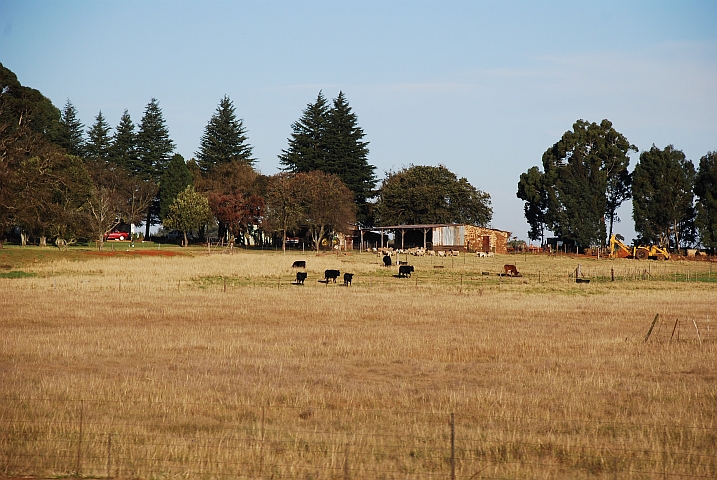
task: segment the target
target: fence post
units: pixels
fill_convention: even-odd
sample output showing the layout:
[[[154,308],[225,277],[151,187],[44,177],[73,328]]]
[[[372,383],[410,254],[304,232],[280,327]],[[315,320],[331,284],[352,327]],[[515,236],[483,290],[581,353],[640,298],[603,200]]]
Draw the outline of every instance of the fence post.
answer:
[[[350,476],[349,459],[349,448],[350,444],[346,443],[345,449],[344,470],[344,480],[349,480]]]
[[[111,454],[112,434],[108,432],[108,436],[107,457],[107,479],[109,480],[111,477]]]
[[[81,451],[83,432],[83,420],[84,400],[80,400],[80,413],[79,432],[78,445],[77,450],[76,473],[79,477],[81,472]]]
[[[265,408],[266,407],[262,406],[262,411],[260,431],[260,457],[259,474],[262,475],[263,473],[263,456],[264,436]]]
[[[455,427],[454,414],[452,411],[450,418],[450,422],[451,436],[450,440],[451,444],[451,480],[455,480],[456,476],[455,475]]]

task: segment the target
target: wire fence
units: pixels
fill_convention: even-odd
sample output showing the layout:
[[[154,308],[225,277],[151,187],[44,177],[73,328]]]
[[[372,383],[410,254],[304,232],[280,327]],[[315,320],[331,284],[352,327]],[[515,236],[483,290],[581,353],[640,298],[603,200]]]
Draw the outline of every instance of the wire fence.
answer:
[[[562,418],[542,418],[457,412],[318,407],[263,406],[234,403],[178,403],[159,401],[60,400],[45,398],[4,398],[0,418],[0,475],[81,476],[88,478],[248,478],[333,479],[366,478],[400,479],[549,478],[717,478],[717,431],[711,418],[698,425],[653,424]]]

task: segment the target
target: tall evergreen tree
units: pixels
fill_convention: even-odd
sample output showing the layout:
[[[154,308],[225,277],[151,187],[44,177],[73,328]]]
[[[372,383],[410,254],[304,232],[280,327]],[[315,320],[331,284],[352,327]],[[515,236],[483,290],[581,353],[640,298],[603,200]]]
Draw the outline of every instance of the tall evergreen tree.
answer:
[[[698,210],[697,225],[702,245],[710,249],[714,252],[717,247],[717,152],[710,152],[701,158],[699,164],[699,170],[695,180],[695,185],[694,192],[698,199],[697,206]]]
[[[154,97],[146,107],[137,136],[137,172],[141,177],[158,183],[162,173],[165,169],[170,159],[170,155],[174,149],[174,143],[171,139],[157,100]],[[150,226],[155,223],[161,208],[158,198],[148,210],[145,228],[145,237],[149,238]]]
[[[175,154],[171,158],[168,165],[161,178],[159,194],[160,202],[160,219],[164,220],[169,212],[169,207],[175,199],[179,193],[185,190],[187,186],[192,185],[192,176],[183,157],[179,154]]]
[[[64,107],[61,112],[60,123],[57,141],[56,142],[70,154],[79,157],[84,157],[84,126],[77,117],[77,110],[68,98]]]
[[[85,151],[87,158],[108,162],[110,155],[110,149],[112,145],[111,139],[109,133],[111,128],[104,117],[101,110],[95,118],[95,122],[92,127],[88,130],[88,140],[86,144]]]
[[[375,167],[368,163],[368,142],[362,141],[365,135],[362,128],[358,126],[357,115],[353,113],[342,91],[340,92],[328,114],[328,124],[326,134],[327,158],[325,172],[336,174],[354,194],[354,200],[358,207],[357,220],[364,225],[369,219],[367,199],[373,197],[376,184]]]
[[[127,110],[124,110],[123,114],[113,136],[113,139],[110,154],[111,161],[128,171],[134,174],[139,174],[141,170],[138,163],[137,150],[137,136],[134,130],[135,127]]]
[[[137,152],[139,163],[137,173],[141,174],[158,182],[161,175],[169,161],[170,155],[173,151],[175,147],[174,142],[170,138],[168,129],[158,102],[154,97],[146,108],[139,127],[139,131],[137,135]]]
[[[333,105],[329,107],[323,93],[319,92],[317,99],[313,104],[309,104],[304,111],[301,119],[292,125],[292,136],[289,140],[289,148],[279,157],[286,170],[295,173],[317,170],[338,176],[353,193],[355,202],[358,208],[357,219],[361,224],[371,224],[367,199],[373,197],[376,184],[375,167],[368,163],[368,142],[363,141],[365,135],[343,92],[333,101]]]
[[[643,243],[657,243],[679,249],[684,240],[693,241],[694,223],[693,188],[695,177],[695,171],[693,163],[687,159],[682,151],[676,149],[670,144],[663,151],[653,145],[651,149],[642,153],[633,173],[632,195],[633,199],[633,216],[635,223],[635,229]]]
[[[283,150],[279,158],[284,170],[295,173],[317,170],[324,170],[327,166],[327,152],[326,135],[329,107],[327,100],[320,91],[315,102],[308,104],[300,119],[292,124],[292,133],[287,150]]]
[[[247,142],[246,130],[241,119],[237,119],[232,101],[225,95],[220,102],[214,114],[205,128],[205,132],[201,139],[199,150],[196,154],[200,169],[205,173],[211,170],[214,166],[236,161],[252,165],[256,159],[251,158],[252,148]]]

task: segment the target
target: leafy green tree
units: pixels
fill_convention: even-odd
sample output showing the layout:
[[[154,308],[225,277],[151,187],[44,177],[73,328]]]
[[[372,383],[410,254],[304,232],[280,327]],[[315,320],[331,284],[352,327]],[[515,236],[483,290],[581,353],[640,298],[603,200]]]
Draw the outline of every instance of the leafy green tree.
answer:
[[[36,133],[46,140],[53,142],[58,139],[60,123],[60,111],[42,93],[35,89],[21,85],[15,74],[0,63],[0,141],[5,145],[0,148],[9,148],[10,141],[17,141],[18,130],[28,129],[24,133]]]
[[[531,233],[534,237],[545,226],[560,238],[574,241],[576,245],[584,247],[605,244],[608,233],[606,218],[609,222],[609,231],[611,235],[614,221],[619,221],[616,212],[621,203],[629,197],[630,176],[627,170],[629,163],[629,151],[638,151],[625,137],[614,129],[611,122],[604,120],[599,124],[578,120],[573,126],[573,130],[565,133],[560,140],[543,154],[543,171],[542,175],[535,166],[520,178],[518,196],[526,201],[526,218],[531,225]]]
[[[247,142],[246,130],[241,119],[236,119],[235,108],[232,101],[225,95],[220,102],[216,111],[205,128],[205,132],[201,139],[199,151],[195,153],[201,171],[207,173],[215,166],[236,161],[252,165],[255,161],[252,157],[252,148]]]
[[[66,150],[68,154],[83,158],[85,151],[84,126],[77,117],[77,110],[70,100],[68,99],[61,113],[59,133],[56,143],[57,143]]]
[[[170,206],[179,193],[185,190],[187,186],[192,185],[192,176],[183,157],[179,154],[175,154],[171,158],[164,173],[161,178],[160,183],[159,195],[160,201],[160,219],[164,220],[168,214]]]
[[[34,171],[31,164],[44,165],[51,164],[64,153],[52,144],[59,136],[60,111],[45,97],[39,91],[21,85],[14,73],[0,64],[0,249],[6,228],[20,225],[23,229],[22,241],[26,241],[27,225],[37,226],[41,244],[45,245],[46,217],[42,211],[34,208],[39,205],[39,199],[28,194],[32,191],[42,193],[41,185],[45,185],[50,171]],[[33,184],[34,175],[40,173],[40,184]],[[31,200],[29,204],[23,200]]]
[[[477,189],[468,182],[466,178],[459,178],[444,166],[412,166],[398,172],[389,173],[379,189],[379,198],[376,208],[380,225],[443,223],[465,223],[485,226],[490,222],[492,215],[490,195]]]
[[[195,188],[210,199],[210,206],[218,222],[218,231],[219,237],[228,240],[230,235],[239,236],[244,241],[249,233],[257,231],[253,226],[261,226],[258,220],[252,223],[257,217],[251,213],[263,209],[263,202],[257,202],[255,197],[261,197],[261,192],[257,181],[261,178],[250,164],[237,160],[227,163],[219,164],[195,181]],[[223,213],[218,210],[219,206],[230,204],[236,209],[243,208],[247,213],[240,222],[235,221],[235,216],[229,214],[225,206]]]
[[[169,135],[167,126],[157,100],[153,98],[146,108],[137,135],[137,145],[138,167],[135,173],[144,178],[158,184],[161,176],[166,168],[175,146]],[[158,216],[161,209],[159,198],[148,208],[145,226],[145,237],[149,238],[150,227]]]
[[[64,150],[55,145],[47,143],[33,150],[33,156],[19,161],[10,184],[14,196],[13,213],[13,222],[21,229],[23,245],[27,236],[31,235],[40,238],[40,244],[44,246],[46,237],[53,237],[60,240],[64,246],[87,233],[87,223],[85,207],[90,194],[92,183],[82,159],[66,154]]]
[[[654,243],[679,249],[683,240],[690,240],[695,215],[693,203],[694,198],[693,191],[695,172],[693,163],[686,159],[684,153],[670,145],[661,150],[653,145],[651,149],[642,153],[633,173],[632,193],[633,199],[633,215],[636,231],[640,237],[640,241],[646,243]]]
[[[713,253],[717,247],[717,152],[709,152],[701,158],[699,164],[699,170],[696,176],[694,192],[697,197],[697,225],[702,245],[710,249]]]
[[[530,227],[528,237],[532,240],[541,240],[541,245],[544,239],[545,221],[545,214],[547,207],[547,194],[542,184],[543,180],[543,175],[535,165],[529,169],[528,172],[521,174],[518,188],[517,197],[525,201],[524,210],[525,217]]]
[[[268,226],[276,232],[281,232],[282,238],[282,250],[285,255],[287,233],[294,231],[298,228],[304,218],[304,211],[305,207],[302,201],[302,194],[300,180],[297,181],[296,175],[287,172],[283,172],[271,177],[267,188],[266,201],[266,218]]]
[[[327,152],[326,135],[329,107],[327,100],[320,91],[315,102],[308,104],[300,119],[292,124],[292,133],[287,150],[283,150],[279,158],[286,171],[296,173],[317,170],[324,170],[327,166]]]
[[[134,130],[135,127],[127,110],[124,110],[119,123],[115,130],[112,140],[112,145],[110,151],[110,157],[112,162],[133,174],[140,174],[142,171],[138,162],[137,149],[137,136]]]
[[[295,178],[297,190],[300,194],[303,215],[302,224],[308,227],[315,247],[318,252],[325,235],[330,232],[345,232],[348,227],[356,221],[352,192],[345,186],[338,176],[317,170],[306,173],[296,174]]]
[[[87,158],[98,160],[105,162],[109,161],[110,155],[110,150],[112,145],[111,138],[109,134],[111,128],[104,117],[101,110],[95,118],[95,122],[88,132],[88,140],[85,147],[85,154]]]
[[[170,206],[169,212],[163,223],[166,228],[173,229],[183,232],[184,237],[183,246],[188,246],[187,232],[198,229],[212,220],[212,214],[206,197],[195,191],[193,186],[189,184],[184,191],[179,194]]]
[[[92,237],[96,240],[98,249],[103,250],[105,234],[109,233],[123,220],[127,220],[129,216],[129,210],[131,206],[132,186],[130,174],[120,167],[100,159],[90,158],[85,163],[92,182],[90,194],[85,207],[88,217],[88,228]]]

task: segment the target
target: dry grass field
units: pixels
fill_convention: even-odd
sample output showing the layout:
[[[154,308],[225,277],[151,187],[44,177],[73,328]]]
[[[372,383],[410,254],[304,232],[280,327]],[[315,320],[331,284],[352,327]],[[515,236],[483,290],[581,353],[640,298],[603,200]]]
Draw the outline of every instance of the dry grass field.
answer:
[[[0,251],[0,476],[160,479],[171,478],[383,478],[387,479],[470,478],[713,478],[717,476],[717,276],[717,263],[693,261],[650,262],[522,255],[453,258],[407,257],[416,270],[412,278],[400,279],[373,254],[327,255],[236,250],[233,254],[150,246],[145,250],[96,253],[77,250],[62,254],[49,249],[7,247]],[[355,274],[352,287],[317,282],[329,267]],[[293,285],[292,261],[306,259],[308,276],[305,286]],[[515,264],[524,276],[508,279],[496,275],[506,263]],[[588,283],[576,284],[572,273],[579,262]],[[660,314],[648,342],[644,340],[656,314]]]

